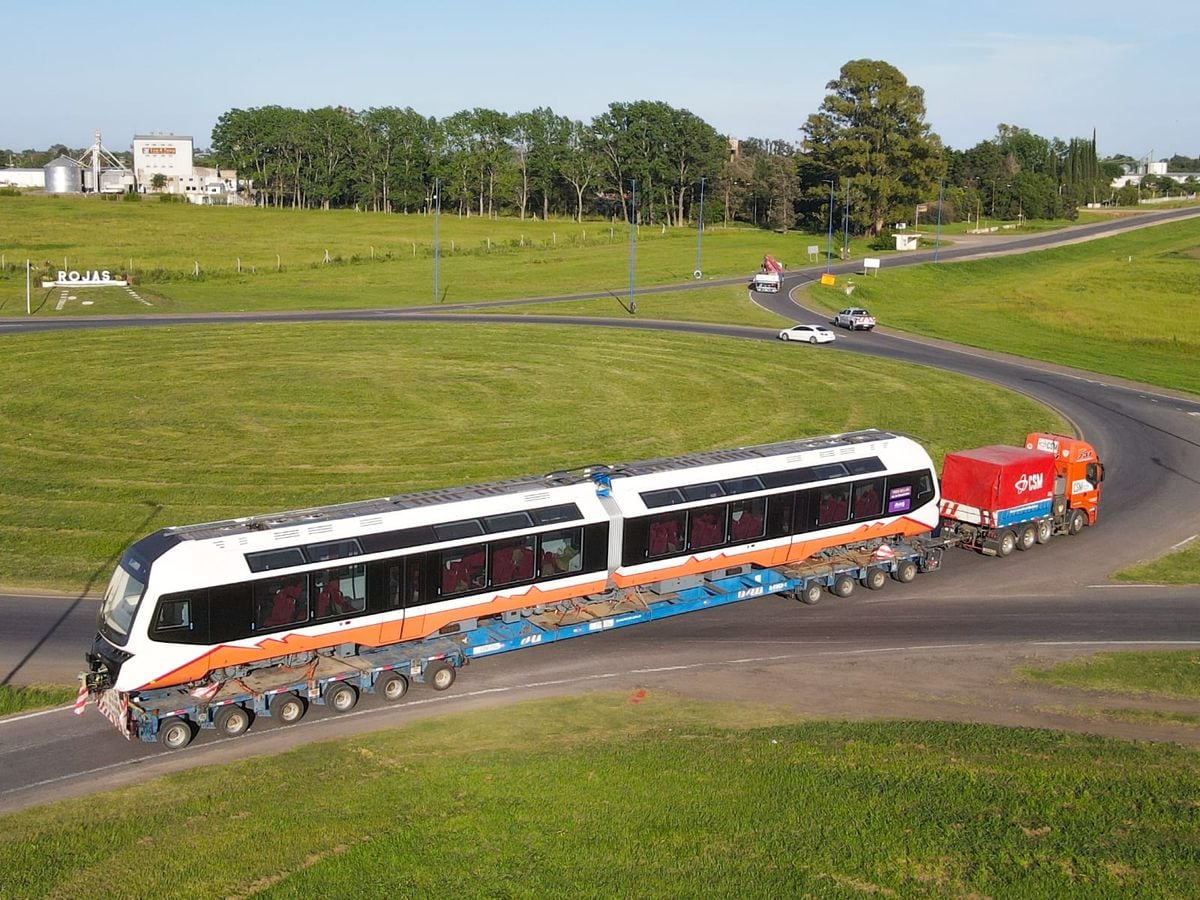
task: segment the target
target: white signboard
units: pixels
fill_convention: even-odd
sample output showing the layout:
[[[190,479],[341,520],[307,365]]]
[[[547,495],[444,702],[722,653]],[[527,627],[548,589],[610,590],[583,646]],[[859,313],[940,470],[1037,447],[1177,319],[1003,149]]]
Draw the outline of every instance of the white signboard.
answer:
[[[63,287],[92,287],[127,286],[128,281],[113,279],[109,270],[86,270],[82,272],[75,270],[58,270],[56,281],[42,281],[42,288]]]
[[[874,269],[878,270],[880,267],[880,258],[864,258],[863,263],[864,270],[869,269]]]

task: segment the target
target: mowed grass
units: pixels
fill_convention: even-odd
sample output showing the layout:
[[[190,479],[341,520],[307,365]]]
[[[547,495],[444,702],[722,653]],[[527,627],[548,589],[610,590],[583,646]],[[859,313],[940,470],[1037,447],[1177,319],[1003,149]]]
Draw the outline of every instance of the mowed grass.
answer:
[[[1200,391],[1200,218],[1081,244],[974,262],[882,269],[877,277],[856,277],[852,303],[869,307],[882,325],[1186,391]],[[831,311],[849,302],[839,287],[812,287],[812,297]]]
[[[141,329],[9,336],[0,362],[0,545],[0,586],[100,590],[123,548],[159,527],[485,481],[606,461],[617,462],[877,426],[902,430],[922,438],[938,464],[945,449],[1018,440],[1030,429],[1062,428],[1058,418],[1029,399],[948,373],[922,372],[922,391],[912,392],[912,367],[772,342],[610,330],[481,324],[384,326],[354,323]],[[872,391],[845,391],[845,385],[868,382]]]
[[[1111,577],[1117,580],[1138,583],[1173,584],[1177,585],[1192,584],[1200,584],[1200,541],[1193,541],[1190,545],[1151,561],[1134,565],[1114,573]]]
[[[148,309],[115,288],[87,293],[96,305],[82,307],[83,294],[58,313],[76,314],[389,307],[627,290],[629,279],[629,230],[622,222],[469,218],[443,213],[439,219],[438,293],[434,297],[433,216],[350,212],[185,206],[155,202],[113,203],[84,197],[0,196],[0,215],[8,226],[0,240],[0,315],[25,315],[24,259],[50,273],[65,268],[133,271],[137,291],[154,305]],[[706,279],[751,276],[767,252],[795,267],[808,263],[807,247],[820,243],[823,262],[826,242],[796,231],[785,235],[753,229],[708,226],[701,244],[701,268]],[[637,231],[635,274],[639,286],[693,281],[698,245],[697,229],[644,226]],[[58,295],[35,286],[31,303],[40,315],[55,315]]]
[[[1053,685],[1134,695],[1147,695],[1181,699],[1200,700],[1200,651],[1108,652],[1073,660],[1048,668],[1026,668],[1019,671],[1021,675],[1030,680]]]
[[[36,685],[22,686],[0,685],[0,717],[30,710],[61,705],[73,701],[78,688],[55,685]]]
[[[395,730],[301,748],[281,755],[159,778],[100,797],[65,802],[0,818],[0,865],[9,897],[148,896],[585,896],[776,897],[799,896],[1195,896],[1200,889],[1196,836],[1200,831],[1200,756],[1191,748],[1126,743],[1079,735],[941,723],[804,723],[755,707],[702,705],[651,693],[635,705],[627,695],[598,694],[429,720]],[[136,859],[137,878],[119,875]]]

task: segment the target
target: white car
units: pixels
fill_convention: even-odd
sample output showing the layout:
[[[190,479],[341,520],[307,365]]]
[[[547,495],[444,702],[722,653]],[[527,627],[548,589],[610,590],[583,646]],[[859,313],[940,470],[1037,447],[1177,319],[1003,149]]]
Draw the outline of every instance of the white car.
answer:
[[[778,337],[782,340],[807,342],[812,344],[832,342],[836,339],[835,334],[822,325],[796,325],[780,332]]]

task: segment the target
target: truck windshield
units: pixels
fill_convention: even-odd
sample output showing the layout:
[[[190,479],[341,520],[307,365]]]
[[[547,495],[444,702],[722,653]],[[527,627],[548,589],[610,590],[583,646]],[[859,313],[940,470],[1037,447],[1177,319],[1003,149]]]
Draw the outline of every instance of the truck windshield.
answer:
[[[117,645],[123,645],[127,642],[135,613],[145,588],[144,581],[133,573],[130,569],[145,572],[145,566],[138,561],[126,557],[116,569],[106,590],[99,615],[101,632]]]

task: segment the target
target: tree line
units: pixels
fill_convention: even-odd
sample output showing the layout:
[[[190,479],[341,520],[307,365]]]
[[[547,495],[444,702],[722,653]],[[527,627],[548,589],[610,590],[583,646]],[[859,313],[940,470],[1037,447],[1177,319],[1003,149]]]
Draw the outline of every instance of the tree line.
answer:
[[[847,62],[828,84],[824,102],[800,127],[801,140],[729,139],[695,114],[659,101],[616,102],[586,123],[543,108],[511,114],[484,108],[462,110],[439,120],[406,107],[300,109],[272,106],[227,110],[214,126],[209,163],[235,169],[256,203],[277,207],[361,209],[378,212],[428,212],[434,208],[464,216],[607,218],[676,226],[695,223],[703,205],[705,219],[775,228],[880,235],[894,222],[925,216],[926,221],[1074,218],[1080,205],[1114,200],[1111,184],[1126,157],[1098,159],[1095,138],[1044,138],[1016,125],[999,124],[996,136],[963,151],[945,147],[926,119],[924,91],[887,62],[864,59]]]

